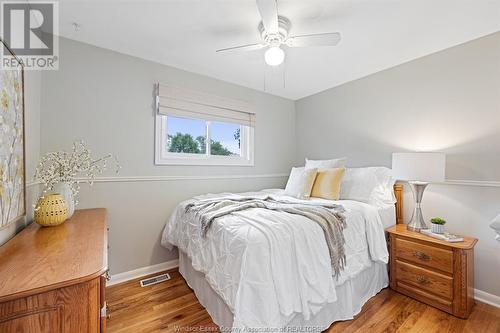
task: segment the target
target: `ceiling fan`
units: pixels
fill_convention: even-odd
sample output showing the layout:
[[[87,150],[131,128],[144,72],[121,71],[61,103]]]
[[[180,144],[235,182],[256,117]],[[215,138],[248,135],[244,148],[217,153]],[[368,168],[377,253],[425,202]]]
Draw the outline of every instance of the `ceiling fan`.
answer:
[[[257,4],[262,20],[258,27],[262,39],[261,43],[249,44],[216,50],[217,53],[239,51],[250,51],[262,49],[267,47],[264,57],[266,63],[271,66],[277,66],[284,62],[285,54],[281,46],[294,47],[325,46],[335,46],[341,41],[341,35],[337,32],[290,36],[289,31],[292,23],[287,18],[278,15],[277,8],[277,4],[276,0],[256,0]]]

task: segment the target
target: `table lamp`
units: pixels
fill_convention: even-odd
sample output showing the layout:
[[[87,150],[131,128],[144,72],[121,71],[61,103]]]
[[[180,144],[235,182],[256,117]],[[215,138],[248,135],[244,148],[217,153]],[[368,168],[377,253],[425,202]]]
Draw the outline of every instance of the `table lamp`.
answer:
[[[415,201],[415,206],[411,221],[407,224],[407,229],[415,231],[419,231],[423,229],[429,229],[423,218],[421,207],[421,203],[424,191],[427,186],[430,182],[443,182],[445,179],[445,154],[441,153],[415,152],[410,153],[393,153],[392,158],[392,166],[393,176],[396,180],[407,181],[411,186]]]

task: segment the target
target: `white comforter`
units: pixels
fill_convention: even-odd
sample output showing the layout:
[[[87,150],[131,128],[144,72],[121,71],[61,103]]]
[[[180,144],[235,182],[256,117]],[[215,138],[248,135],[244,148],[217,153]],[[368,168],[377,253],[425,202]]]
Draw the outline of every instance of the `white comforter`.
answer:
[[[163,232],[162,243],[165,247],[177,246],[190,257],[194,269],[204,273],[209,284],[222,297],[234,314],[233,327],[260,328],[280,328],[286,326],[296,313],[301,313],[306,320],[317,313],[325,304],[337,301],[335,287],[372,265],[372,261],[388,262],[388,255],[382,223],[376,208],[367,204],[346,200],[334,201],[344,206],[347,226],[344,231],[347,265],[337,280],[333,278],[328,249],[322,229],[315,223],[301,216],[257,208],[231,214],[215,220],[205,237],[201,237],[200,226],[191,213],[185,213],[185,205],[191,201],[182,202],[173,213]],[[255,193],[205,195],[194,199],[251,195],[264,197],[270,193],[277,198],[284,198],[301,202],[301,200],[284,197],[281,190],[268,190]],[[327,203],[332,201],[313,199]]]

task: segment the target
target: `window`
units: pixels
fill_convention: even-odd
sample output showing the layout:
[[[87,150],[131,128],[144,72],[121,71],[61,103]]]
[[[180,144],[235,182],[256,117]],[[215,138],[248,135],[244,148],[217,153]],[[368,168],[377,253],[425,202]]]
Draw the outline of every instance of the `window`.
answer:
[[[165,134],[164,148],[168,153],[197,154],[206,154],[206,138],[207,131],[206,122],[201,120],[197,120],[163,116],[163,120],[165,123]]]
[[[241,125],[228,123],[216,122],[209,123],[210,128],[209,133],[211,134],[210,155],[229,156],[241,156],[241,143],[240,139],[241,135]]]
[[[158,85],[156,125],[156,139],[155,160],[156,164],[165,165],[173,164],[182,165],[253,165],[253,142],[254,114],[248,111],[248,107],[242,106],[239,102],[199,93]]]

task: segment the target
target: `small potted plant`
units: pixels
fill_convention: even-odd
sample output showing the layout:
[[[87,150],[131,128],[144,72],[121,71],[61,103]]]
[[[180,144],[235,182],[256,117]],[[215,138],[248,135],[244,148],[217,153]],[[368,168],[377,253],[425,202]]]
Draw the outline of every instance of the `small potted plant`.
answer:
[[[431,230],[433,233],[442,234],[444,233],[444,226],[446,223],[447,222],[443,219],[438,217],[435,217],[430,220],[432,228],[431,229]]]

